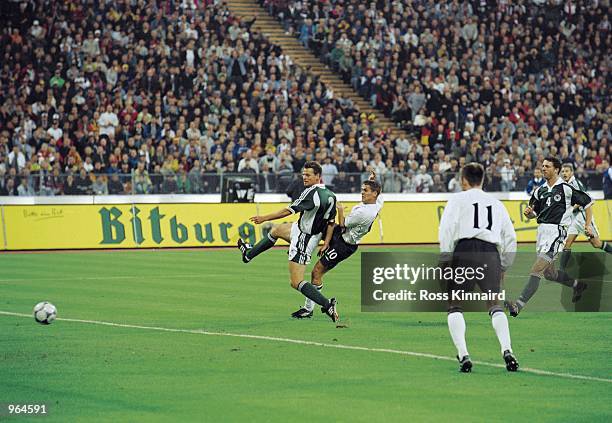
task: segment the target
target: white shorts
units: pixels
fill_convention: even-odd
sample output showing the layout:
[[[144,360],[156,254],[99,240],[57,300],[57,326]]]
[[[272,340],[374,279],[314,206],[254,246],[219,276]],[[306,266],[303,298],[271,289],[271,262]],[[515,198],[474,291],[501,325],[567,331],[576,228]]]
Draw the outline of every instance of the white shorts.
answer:
[[[297,222],[293,222],[291,229],[291,240],[289,250],[289,260],[299,264],[306,265],[310,263],[312,253],[318,245],[321,238],[322,234],[311,235],[304,233],[300,230]]]
[[[573,216],[572,221],[568,229],[568,235],[577,235],[584,234],[586,219],[583,211],[581,211]],[[593,218],[591,226],[593,234],[596,236],[599,236],[597,228],[595,224],[594,216]]]
[[[563,226],[555,224],[544,224],[539,224],[537,231],[536,249],[538,256],[550,262],[552,262],[558,254],[562,251],[567,235],[567,229]]]

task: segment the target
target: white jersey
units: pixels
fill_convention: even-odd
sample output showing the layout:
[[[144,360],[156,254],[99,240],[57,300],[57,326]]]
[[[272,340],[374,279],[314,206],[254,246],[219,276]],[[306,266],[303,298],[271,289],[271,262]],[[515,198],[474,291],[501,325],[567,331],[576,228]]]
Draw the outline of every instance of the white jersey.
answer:
[[[384,202],[381,195],[379,195],[375,204],[368,204],[360,203],[353,207],[351,211],[345,219],[345,224],[346,230],[342,236],[345,242],[349,244],[358,244],[365,235],[370,231],[371,227],[383,206]]]
[[[477,188],[453,194],[448,201],[441,218],[439,229],[440,252],[447,255],[453,252],[458,241],[462,239],[477,239],[497,245],[501,258],[501,264],[504,269],[508,268],[513,262],[517,247],[516,234],[511,220],[505,207],[499,200]]]
[[[568,235],[574,235],[585,234],[586,215],[583,207],[579,207],[578,209],[574,209],[572,216],[572,220],[569,226],[568,231]],[[575,178],[573,175],[567,183],[568,184],[576,189],[586,193],[587,191],[585,185],[580,181]],[[591,229],[593,234],[599,237],[599,233],[595,222],[595,218],[593,215],[591,223]]]
[[[587,193],[587,191],[585,186],[583,183],[576,179],[574,175],[573,175],[567,183],[567,184],[571,186],[577,190]]]

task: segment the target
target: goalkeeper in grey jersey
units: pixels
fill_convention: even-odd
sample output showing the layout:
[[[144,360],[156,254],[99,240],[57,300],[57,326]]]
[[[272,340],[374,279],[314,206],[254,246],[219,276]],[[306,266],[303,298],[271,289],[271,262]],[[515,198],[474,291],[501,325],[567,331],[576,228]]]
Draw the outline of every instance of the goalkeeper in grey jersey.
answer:
[[[357,251],[359,242],[370,230],[383,205],[383,200],[381,196],[381,186],[375,179],[375,173],[371,172],[369,180],[363,182],[361,189],[362,202],[352,208],[351,212],[345,217],[343,206],[337,202],[338,217],[339,223],[334,228],[333,232],[327,236],[319,253],[320,258],[315,265],[311,274],[311,282],[318,290],[322,290],[322,276]],[[312,317],[315,304],[312,300],[306,299],[304,306],[292,314],[293,318],[301,319]]]

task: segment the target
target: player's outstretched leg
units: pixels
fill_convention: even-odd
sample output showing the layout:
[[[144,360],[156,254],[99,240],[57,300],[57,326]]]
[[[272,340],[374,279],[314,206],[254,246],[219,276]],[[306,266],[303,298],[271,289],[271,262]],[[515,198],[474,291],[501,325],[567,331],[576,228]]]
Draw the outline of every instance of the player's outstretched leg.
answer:
[[[457,358],[460,364],[459,371],[462,372],[471,372],[472,365],[467,348],[465,339],[466,325],[461,308],[457,307],[450,307],[449,309],[447,318],[450,335],[457,350]]]
[[[247,249],[243,255],[243,261],[248,262],[254,259],[255,257],[273,247],[277,240],[271,233],[266,234],[260,241],[251,248]]]
[[[505,307],[509,309],[509,314],[513,317],[517,317],[520,312],[535,293],[538,289],[541,278],[539,276],[532,274],[519,297],[517,301],[513,302],[511,301],[507,301],[504,303]]]
[[[565,271],[555,269],[554,266],[550,266],[550,267],[546,269],[545,274],[546,279],[556,282],[569,287],[573,289],[572,302],[575,303],[581,299],[583,293],[587,288],[587,284],[579,281],[570,277]]]
[[[601,242],[600,240],[601,243],[600,249],[607,253],[612,254],[612,243],[605,241]]]
[[[252,245],[247,243],[243,240],[239,238],[237,244],[237,246],[241,252],[242,256],[242,262],[247,263],[251,260],[247,258],[247,253],[251,248],[252,250]]]
[[[519,366],[517,361],[512,352],[511,341],[508,320],[501,306],[497,305],[490,308],[489,313],[491,317],[491,321],[501,347],[501,351],[508,371],[517,371]]]
[[[538,290],[541,278],[543,277],[546,270],[553,265],[550,258],[538,255],[536,260],[532,267],[529,279],[518,299],[515,302],[509,301],[504,302],[505,307],[509,309],[509,314],[514,317],[517,317],[518,315],[528,302]]]

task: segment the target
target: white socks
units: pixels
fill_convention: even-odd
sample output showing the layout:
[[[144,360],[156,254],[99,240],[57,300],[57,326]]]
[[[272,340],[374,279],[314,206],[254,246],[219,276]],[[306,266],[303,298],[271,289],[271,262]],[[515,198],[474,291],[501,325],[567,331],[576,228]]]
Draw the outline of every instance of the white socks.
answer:
[[[464,318],[463,313],[459,312],[452,312],[454,313],[449,313],[447,318],[449,330],[454,344],[456,346],[459,358],[460,359],[467,355],[469,355],[467,349],[465,338],[466,326]]]
[[[448,314],[448,325],[452,340],[456,348],[460,359],[469,354],[468,354],[465,337],[466,326],[463,313],[459,312],[455,312]],[[507,316],[504,312],[495,312],[491,318],[492,325],[494,329],[500,344],[502,353],[507,350],[512,351],[509,327]]]
[[[508,320],[506,314],[503,312],[497,312],[492,315],[491,319],[492,325],[494,329],[500,344],[502,355],[505,350],[510,350],[512,353],[510,334]]]

